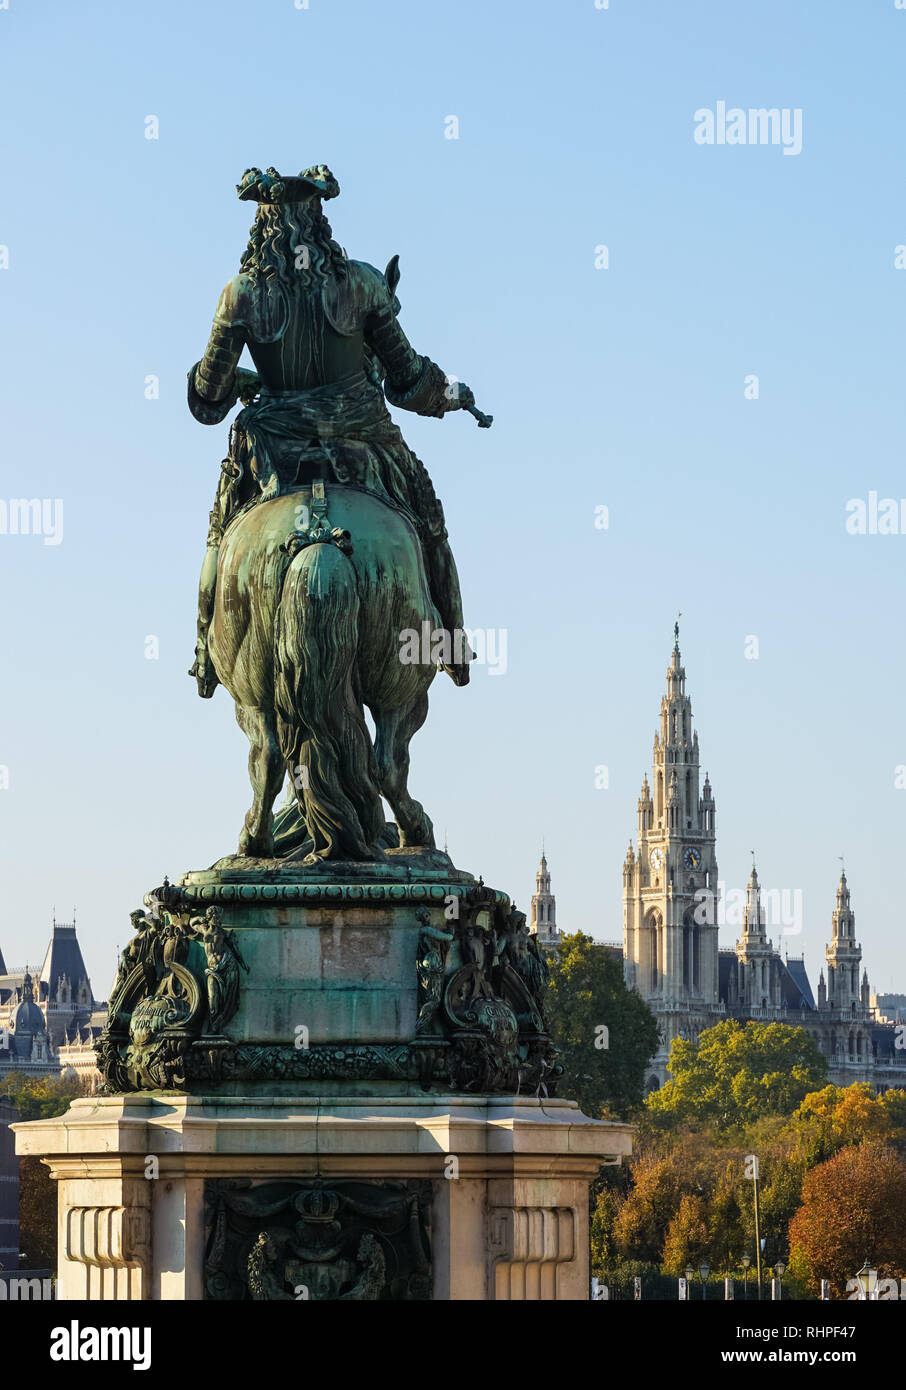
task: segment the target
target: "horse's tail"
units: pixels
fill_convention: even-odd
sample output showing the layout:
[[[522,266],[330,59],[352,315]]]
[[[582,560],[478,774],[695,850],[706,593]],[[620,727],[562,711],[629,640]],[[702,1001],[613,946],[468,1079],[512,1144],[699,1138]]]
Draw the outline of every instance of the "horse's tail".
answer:
[[[316,854],[359,859],[369,858],[384,825],[374,752],[353,678],[358,639],[359,602],[354,566],[334,544],[313,544],[296,553],[286,572],[275,627],[275,703],[281,751],[308,825]]]

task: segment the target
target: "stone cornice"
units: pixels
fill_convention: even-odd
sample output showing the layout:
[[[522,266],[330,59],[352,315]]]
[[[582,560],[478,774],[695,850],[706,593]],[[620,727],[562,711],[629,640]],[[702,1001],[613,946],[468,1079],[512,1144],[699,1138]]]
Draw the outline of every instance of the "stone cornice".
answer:
[[[465,898],[475,891],[475,884],[453,883],[316,883],[296,881],[285,883],[240,883],[218,882],[180,883],[178,891],[186,901],[213,904],[232,902],[259,902],[267,904],[296,903],[365,904],[410,902],[419,903],[433,902],[442,905],[446,899],[453,897]],[[509,903],[508,895],[499,890],[486,890],[490,895],[488,905]],[[150,903],[150,894],[144,901]]]

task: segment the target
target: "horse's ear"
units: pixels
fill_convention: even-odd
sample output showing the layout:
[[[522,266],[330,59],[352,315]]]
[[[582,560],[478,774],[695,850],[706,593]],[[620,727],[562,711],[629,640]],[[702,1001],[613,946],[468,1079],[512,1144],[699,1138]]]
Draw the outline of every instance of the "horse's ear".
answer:
[[[385,278],[392,294],[394,294],[400,279],[399,262],[399,255],[394,255],[388,263],[385,272]]]

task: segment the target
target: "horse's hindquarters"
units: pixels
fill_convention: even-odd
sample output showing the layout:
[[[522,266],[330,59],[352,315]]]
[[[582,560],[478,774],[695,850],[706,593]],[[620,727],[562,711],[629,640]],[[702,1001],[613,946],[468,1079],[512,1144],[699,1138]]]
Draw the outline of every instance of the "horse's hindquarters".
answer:
[[[407,661],[412,635],[437,624],[418,535],[408,521],[373,494],[338,487],[328,490],[329,523],[310,515],[311,493],[305,490],[256,505],[230,525],[220,548],[210,651],[219,679],[237,702],[237,716],[251,743],[249,767],[255,797],[240,838],[240,854],[267,858],[273,851],[272,806],[286,771],[290,771],[316,856],[327,858],[369,859],[384,829],[383,795],[396,814],[402,844],[433,844],[431,821],[407,791],[408,743],[428,711],[426,693],[435,673],[431,663]],[[308,540],[312,520],[320,530],[349,532],[352,552],[330,540]],[[375,715],[376,741],[373,745],[363,712],[366,703]]]
[[[352,566],[361,608],[358,637],[354,652],[359,686],[366,703],[406,701],[414,683],[430,682],[434,670],[415,672],[400,660],[406,632],[421,632],[425,621],[433,629],[439,621],[430,594],[420,543],[411,523],[373,494],[337,485],[327,487],[327,511],[330,526],[350,533],[352,552],[344,561]],[[211,654],[219,679],[240,704],[271,703],[273,692],[273,647],[276,617],[291,556],[282,548],[291,535],[304,536],[312,517],[310,487],[257,504],[228,528],[220,550],[215,608],[210,637]]]

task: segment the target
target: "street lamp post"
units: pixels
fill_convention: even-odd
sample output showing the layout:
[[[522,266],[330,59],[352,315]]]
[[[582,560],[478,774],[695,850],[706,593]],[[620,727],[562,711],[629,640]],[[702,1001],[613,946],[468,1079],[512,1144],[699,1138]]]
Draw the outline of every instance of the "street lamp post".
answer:
[[[782,1278],[786,1268],[784,1261],[778,1261],[774,1267],[774,1273],[777,1283],[777,1296],[778,1300],[782,1300]]]
[[[744,1270],[744,1298],[747,1299],[747,1283],[748,1271],[751,1264],[751,1257],[747,1254],[742,1256],[741,1262]]]
[[[710,1268],[707,1262],[703,1261],[700,1265],[699,1270],[703,1288],[703,1301],[706,1297],[706,1282],[710,1272]]]
[[[756,1249],[758,1296],[759,1302],[762,1297],[762,1261],[763,1245],[760,1234],[759,1179],[759,1161],[757,1155],[751,1154],[745,1156],[745,1177],[753,1182],[754,1210]]]
[[[858,1282],[860,1291],[860,1301],[870,1301],[876,1290],[878,1278],[878,1273],[877,1269],[870,1267],[867,1259],[862,1268],[857,1273],[856,1278]]]

